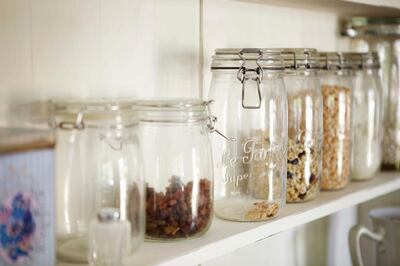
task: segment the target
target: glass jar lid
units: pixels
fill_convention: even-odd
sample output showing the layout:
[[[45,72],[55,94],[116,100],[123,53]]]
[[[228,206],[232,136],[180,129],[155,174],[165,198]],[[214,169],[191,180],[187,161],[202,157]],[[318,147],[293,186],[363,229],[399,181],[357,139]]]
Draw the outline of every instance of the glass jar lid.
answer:
[[[278,52],[282,54],[285,69],[318,69],[320,66],[320,58],[316,49],[306,48],[277,48],[275,49],[263,49],[263,51]]]
[[[134,102],[134,108],[137,108],[138,112],[139,120],[142,122],[152,122],[175,123],[184,123],[201,122],[208,121],[210,118],[208,107],[210,103],[209,101],[204,101],[200,99],[184,99],[176,98],[174,99],[158,99],[138,100]]]
[[[257,66],[263,69],[276,70],[284,70],[283,59],[279,50],[271,51],[266,49],[254,48],[225,48],[221,49],[216,49],[212,61],[211,70],[224,69],[240,69],[243,65],[245,61],[249,64],[253,63],[257,68]]]
[[[361,64],[361,60],[360,56],[355,53],[337,52],[321,52],[319,53],[320,59],[320,64],[321,62],[320,68],[326,70],[347,70],[356,69]]]
[[[389,36],[398,37],[400,34],[400,18],[380,18],[358,17],[353,17],[353,18],[342,20],[342,34],[346,36],[353,37],[364,37],[385,36]]]
[[[378,52],[353,52],[355,53],[350,53],[356,62],[354,69],[356,70],[371,69],[379,69],[380,67],[379,57],[377,53]]]
[[[61,129],[68,130],[76,129],[81,130],[87,127],[90,128],[113,128],[120,129],[133,126],[137,124],[136,108],[132,108],[132,102],[117,100],[101,100],[70,100],[64,101],[53,100],[49,101],[50,111],[50,125]]]

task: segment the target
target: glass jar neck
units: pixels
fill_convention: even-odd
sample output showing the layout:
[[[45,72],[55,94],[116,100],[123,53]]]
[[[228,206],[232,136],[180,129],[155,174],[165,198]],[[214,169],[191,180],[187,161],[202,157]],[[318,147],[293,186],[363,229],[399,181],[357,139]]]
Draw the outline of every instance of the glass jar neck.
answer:
[[[360,74],[369,75],[378,75],[378,69],[374,69],[368,68],[370,69],[363,69],[355,70],[354,73],[356,75],[362,75]]]
[[[176,100],[146,101],[139,101],[135,104],[138,109],[138,116],[140,122],[147,122],[170,123],[198,123],[207,122],[210,116],[208,107],[211,102],[203,101],[199,99],[192,100]]]
[[[330,75],[343,76],[350,76],[352,71],[350,70],[352,69],[330,69],[328,70],[324,69],[319,71],[320,76]]]
[[[50,126],[63,130],[82,130],[87,128],[106,129],[116,129],[116,130],[135,127],[138,123],[137,115],[131,112],[125,113],[90,113],[80,112],[78,113],[58,113],[54,114],[50,122]]]
[[[318,70],[316,69],[308,69],[302,68],[300,69],[286,69],[284,73],[286,74],[284,75],[295,76],[299,75],[304,76],[314,76],[318,74]]]

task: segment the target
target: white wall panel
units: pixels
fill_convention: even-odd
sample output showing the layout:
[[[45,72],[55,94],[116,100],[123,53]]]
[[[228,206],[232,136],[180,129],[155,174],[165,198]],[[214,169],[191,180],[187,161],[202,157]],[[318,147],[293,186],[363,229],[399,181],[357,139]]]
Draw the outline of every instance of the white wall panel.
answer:
[[[174,0],[170,1],[154,0],[145,1],[135,0],[68,0],[32,0],[32,28],[34,89],[40,91],[41,97],[90,97],[117,96],[166,97],[177,96],[192,97],[197,95],[198,85],[198,51],[199,39],[198,22],[199,6],[196,0]]]
[[[0,0],[0,121],[6,120],[7,108],[11,102],[20,101],[32,97],[31,84],[32,86],[31,63],[30,28],[30,23],[29,0]]]
[[[5,103],[52,98],[117,97],[129,96],[148,97],[199,97],[199,16],[200,12],[198,0],[80,0],[0,0],[0,107],[7,109]],[[1,122],[7,119],[8,115],[3,109]]]

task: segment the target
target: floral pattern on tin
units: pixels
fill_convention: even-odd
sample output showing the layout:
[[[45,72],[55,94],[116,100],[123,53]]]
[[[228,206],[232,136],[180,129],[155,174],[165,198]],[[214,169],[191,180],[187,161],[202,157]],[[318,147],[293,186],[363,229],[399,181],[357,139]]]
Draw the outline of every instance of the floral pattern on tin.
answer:
[[[28,260],[33,249],[32,244],[36,230],[36,223],[34,218],[32,209],[33,201],[29,193],[18,191],[8,198],[4,203],[0,205],[0,256],[7,262],[11,264],[19,264],[25,262]]]

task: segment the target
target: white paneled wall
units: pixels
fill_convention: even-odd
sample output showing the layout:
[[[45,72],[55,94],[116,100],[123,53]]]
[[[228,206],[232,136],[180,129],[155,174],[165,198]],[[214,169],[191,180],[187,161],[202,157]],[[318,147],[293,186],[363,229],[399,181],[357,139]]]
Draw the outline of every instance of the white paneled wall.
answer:
[[[4,111],[11,102],[65,97],[69,98],[138,96],[139,97],[199,97],[199,86],[200,59],[199,46],[200,40],[199,27],[200,5],[199,0],[72,0],[0,0],[0,105]],[[2,121],[7,120],[7,114],[2,111]]]
[[[30,27],[29,4],[27,0],[16,1],[10,0],[0,0],[0,114],[0,118],[4,118],[8,103],[15,101],[31,98],[33,93],[31,89],[32,80],[31,61],[30,34]]]

